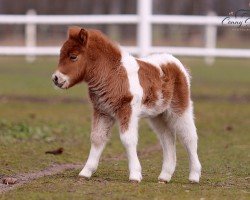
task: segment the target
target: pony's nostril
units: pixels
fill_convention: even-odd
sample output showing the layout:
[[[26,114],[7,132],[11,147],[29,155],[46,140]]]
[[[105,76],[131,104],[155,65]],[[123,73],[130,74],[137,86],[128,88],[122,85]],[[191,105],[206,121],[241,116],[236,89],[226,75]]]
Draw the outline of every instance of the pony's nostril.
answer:
[[[54,74],[53,80],[56,84],[58,81],[58,77],[55,75]]]

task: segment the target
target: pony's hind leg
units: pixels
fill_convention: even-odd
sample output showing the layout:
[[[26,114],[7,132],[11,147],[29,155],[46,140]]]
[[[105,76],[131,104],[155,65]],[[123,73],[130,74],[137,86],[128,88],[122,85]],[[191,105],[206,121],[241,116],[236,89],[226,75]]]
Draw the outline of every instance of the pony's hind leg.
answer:
[[[189,166],[190,170],[189,179],[191,182],[195,182],[198,183],[201,175],[201,164],[200,164],[197,152],[197,144],[198,138],[194,121],[193,117],[193,113],[192,106],[190,106],[182,115],[175,118],[174,123],[172,127],[173,128],[175,129],[177,135],[181,142],[184,146],[188,154],[189,158]]]
[[[158,137],[160,141],[163,151],[163,160],[162,169],[158,179],[161,182],[169,182],[175,170],[176,164],[176,149],[175,142],[176,140],[175,133],[170,131],[168,127],[167,123],[164,118],[163,114],[159,115],[159,116],[152,118],[149,119],[149,123],[152,129],[154,130]]]

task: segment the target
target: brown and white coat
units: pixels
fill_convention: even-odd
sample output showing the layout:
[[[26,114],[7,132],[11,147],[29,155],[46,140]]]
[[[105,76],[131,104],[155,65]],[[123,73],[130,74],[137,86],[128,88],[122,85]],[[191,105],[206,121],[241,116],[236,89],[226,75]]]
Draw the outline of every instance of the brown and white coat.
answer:
[[[126,149],[128,157],[130,174],[129,179],[140,182],[142,178],[141,171],[141,166],[137,155],[138,131],[138,123],[140,118],[144,117],[148,118],[150,125],[156,133],[161,143],[163,150],[163,161],[162,170],[158,179],[164,182],[169,182],[175,170],[176,162],[176,157],[175,140],[177,135],[184,145],[189,155],[190,165],[190,169],[189,180],[193,182],[199,182],[201,171],[201,167],[197,153],[197,136],[196,129],[193,118],[193,113],[192,102],[190,98],[190,80],[188,72],[179,60],[171,55],[167,54],[157,54],[149,56],[145,58],[138,59],[130,55],[100,32],[95,30],[74,27],[69,29],[69,38],[64,44],[61,50],[59,63],[57,71],[53,74],[52,79],[57,86],[64,89],[68,88],[82,81],[88,84],[90,98],[94,110],[91,137],[91,148],[88,160],[79,175],[85,177],[90,178],[97,168],[101,154],[109,137],[111,128],[115,121],[119,122],[121,140]]]

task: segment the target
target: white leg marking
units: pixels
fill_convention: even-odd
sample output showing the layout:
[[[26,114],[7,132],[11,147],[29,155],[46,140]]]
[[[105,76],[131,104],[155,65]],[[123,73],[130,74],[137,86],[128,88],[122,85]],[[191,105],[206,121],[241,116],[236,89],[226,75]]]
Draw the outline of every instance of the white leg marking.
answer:
[[[140,182],[142,179],[141,170],[141,166],[138,157],[137,153],[138,133],[138,119],[135,117],[131,116],[131,118],[129,126],[127,131],[123,132],[120,133],[120,137],[123,144],[126,149],[127,154],[129,163],[129,168],[130,174],[129,179],[132,181],[136,181]]]
[[[176,149],[175,142],[176,140],[175,133],[170,131],[164,118],[162,115],[160,115],[154,118],[150,118],[149,121],[150,125],[157,135],[160,141],[163,151],[163,159],[162,170],[158,178],[159,180],[160,181],[169,182],[175,170],[176,164]]]
[[[198,183],[201,175],[201,164],[200,164],[197,152],[197,144],[198,138],[195,125],[194,123],[192,106],[190,105],[189,109],[180,117],[176,118],[175,124],[174,127],[178,136],[180,140],[183,144],[186,149],[189,156],[189,166],[190,170],[189,179],[191,182],[195,182]]]
[[[79,176],[90,178],[92,175],[96,170],[98,166],[100,157],[103,151],[108,139],[108,137],[110,134],[110,130],[114,122],[113,119],[108,116],[97,114],[98,115],[94,115],[93,126],[92,124],[91,141],[91,148],[88,159],[84,167],[80,173],[79,172]]]
[[[103,144],[102,144],[98,146],[91,144],[91,148],[88,159],[84,167],[80,173],[79,172],[79,176],[85,177],[89,179],[96,170],[97,169],[100,157],[105,146],[104,142]]]

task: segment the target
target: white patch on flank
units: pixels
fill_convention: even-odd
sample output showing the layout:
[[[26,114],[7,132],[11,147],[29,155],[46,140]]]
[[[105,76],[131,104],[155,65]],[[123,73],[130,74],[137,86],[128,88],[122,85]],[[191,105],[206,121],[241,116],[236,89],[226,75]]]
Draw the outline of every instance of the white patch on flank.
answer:
[[[164,101],[163,95],[161,91],[158,91],[157,94],[158,97],[156,103],[155,101],[155,105],[153,107],[149,107],[142,105],[141,114],[140,112],[140,117],[154,117],[160,114],[165,111],[165,110],[169,108],[169,104],[165,104]]]
[[[52,76],[52,78],[53,80],[56,75],[58,78],[58,83],[64,83],[61,88],[64,89],[68,87],[70,82],[70,80],[68,76],[64,74],[57,70]]]
[[[126,52],[125,51],[121,51],[122,55],[122,59],[121,61],[127,73],[128,78],[129,82],[129,90],[133,97],[131,104],[132,113],[131,114],[129,123],[128,128],[124,133],[120,133],[120,137],[122,142],[126,149],[128,157],[130,174],[129,179],[132,180],[140,182],[142,178],[141,171],[141,167],[137,154],[138,132],[138,126],[139,116],[141,109],[141,105],[143,94],[143,90],[140,84],[138,74],[139,66],[135,58],[130,55]]]
[[[182,72],[185,76],[187,80],[188,85],[190,88],[190,77],[187,71],[181,62],[176,58],[170,54],[169,54],[163,53],[165,54],[155,54],[139,59],[145,62],[149,63],[161,69],[161,65],[171,63],[175,63],[176,65]]]
[[[139,66],[135,58],[124,51],[122,51],[122,59],[121,61],[127,73],[128,78],[129,82],[129,90],[133,96],[133,98],[131,104],[135,109],[139,109],[142,100],[143,94],[143,90],[140,84],[138,74]]]

